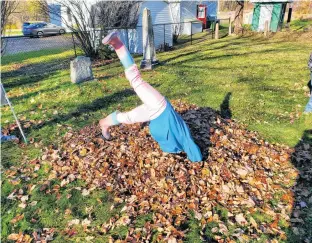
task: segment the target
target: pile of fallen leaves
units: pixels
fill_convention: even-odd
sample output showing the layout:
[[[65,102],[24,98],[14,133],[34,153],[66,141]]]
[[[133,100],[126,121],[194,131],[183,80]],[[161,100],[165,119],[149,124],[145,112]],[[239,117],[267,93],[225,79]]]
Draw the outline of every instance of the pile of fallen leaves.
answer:
[[[185,154],[164,154],[150,135],[147,124],[123,125],[111,129],[112,140],[106,141],[101,138],[99,127],[95,125],[86,127],[78,132],[68,132],[58,148],[52,146],[46,149],[40,163],[49,163],[53,166],[48,181],[58,177],[62,180],[61,187],[77,179],[81,179],[87,182],[85,193],[97,188],[102,188],[114,194],[115,205],[125,204],[119,215],[102,224],[101,230],[104,234],[121,225],[125,225],[130,229],[126,240],[135,242],[149,240],[157,231],[157,239],[175,242],[184,239],[189,229],[185,225],[190,218],[195,218],[202,229],[200,233],[204,241],[209,237],[220,242],[232,242],[236,240],[247,242],[257,238],[263,233],[269,235],[274,239],[285,239],[286,235],[279,225],[280,219],[289,222],[293,203],[293,196],[290,189],[291,183],[297,176],[297,172],[290,161],[291,150],[286,146],[272,145],[259,138],[257,133],[249,131],[231,120],[221,118],[218,113],[209,108],[199,108],[194,105],[187,105],[178,101],[173,104],[189,126],[196,142],[200,146],[205,158],[204,162],[193,163],[188,160]],[[152,213],[152,220],[139,229],[135,227],[136,217]],[[266,215],[273,219],[269,222],[258,222],[251,216],[255,213]],[[269,201],[280,195],[278,202],[274,205]],[[216,208],[222,207],[226,211],[226,215]],[[213,228],[206,229],[214,221]]]
[[[291,220],[292,230],[295,235],[299,236],[301,241],[308,243],[312,242],[312,212],[311,208],[312,204],[312,129],[305,131],[304,132],[302,138],[296,146],[292,158],[293,163],[299,172],[298,177],[296,181],[296,185],[292,189],[295,196],[294,207]]]

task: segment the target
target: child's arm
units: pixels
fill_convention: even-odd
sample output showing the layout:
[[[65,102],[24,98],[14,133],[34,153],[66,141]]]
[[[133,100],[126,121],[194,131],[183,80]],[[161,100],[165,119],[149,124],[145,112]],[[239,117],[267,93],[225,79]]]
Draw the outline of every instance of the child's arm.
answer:
[[[118,122],[126,124],[131,124],[139,122],[145,122],[150,121],[150,113],[148,109],[145,104],[143,104],[127,112],[117,113],[117,118]]]

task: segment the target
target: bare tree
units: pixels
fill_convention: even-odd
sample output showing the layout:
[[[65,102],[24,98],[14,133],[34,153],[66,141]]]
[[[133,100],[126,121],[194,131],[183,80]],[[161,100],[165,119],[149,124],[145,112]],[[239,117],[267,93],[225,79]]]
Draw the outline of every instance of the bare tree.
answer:
[[[93,5],[95,10],[98,24],[104,28],[107,27],[131,28],[133,28],[137,25],[140,5],[140,2],[136,1],[100,1]]]
[[[1,54],[2,56],[5,50],[6,44],[6,43],[4,39],[2,38],[5,34],[6,29],[6,25],[8,24],[9,17],[15,10],[18,4],[18,2],[16,1],[6,1],[2,0],[1,2]]]
[[[237,34],[237,35],[242,33],[243,27],[243,17],[244,5],[244,1],[238,0],[236,0],[235,14],[234,21],[234,33]]]
[[[221,11],[234,11],[236,7],[236,3],[235,1],[219,0],[220,7],[219,7]]]
[[[92,4],[87,0],[54,0],[54,5],[43,4],[44,0],[39,0],[41,3],[41,10],[49,14],[51,18],[56,18],[61,19],[68,29],[72,31],[79,43],[86,56],[93,57],[97,57],[101,38],[105,32],[105,27],[129,27],[129,24],[136,25],[134,15],[138,13],[138,4],[133,2],[126,2],[114,1],[106,2],[98,0]],[[56,5],[61,7],[61,12],[58,8],[54,8]]]
[[[20,1],[18,6],[14,14],[17,19],[22,23],[25,21],[48,21],[48,15],[45,13],[41,12],[40,4],[38,4],[38,2],[34,0],[29,0],[27,1]]]

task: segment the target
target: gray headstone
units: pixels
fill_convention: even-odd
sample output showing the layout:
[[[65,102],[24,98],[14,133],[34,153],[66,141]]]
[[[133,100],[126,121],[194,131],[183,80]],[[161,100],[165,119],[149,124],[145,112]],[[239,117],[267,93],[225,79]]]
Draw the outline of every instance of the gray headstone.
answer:
[[[92,80],[94,79],[92,71],[91,63],[91,59],[88,57],[83,56],[79,56],[72,60],[70,64],[71,74],[71,79],[72,83],[80,83],[85,81]]]
[[[156,58],[156,53],[154,43],[154,36],[152,22],[151,13],[149,9],[145,8],[144,7],[142,20],[143,38],[143,59],[141,62],[140,68],[148,70],[152,69],[153,65],[158,63],[157,59]]]

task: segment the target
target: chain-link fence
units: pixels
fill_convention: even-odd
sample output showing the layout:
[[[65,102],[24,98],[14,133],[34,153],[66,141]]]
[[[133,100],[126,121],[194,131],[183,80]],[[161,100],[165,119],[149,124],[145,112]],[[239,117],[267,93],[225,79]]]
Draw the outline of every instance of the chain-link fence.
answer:
[[[205,30],[203,28],[203,24],[199,21],[184,22],[176,23],[169,23],[155,24],[153,25],[154,39],[154,44],[157,52],[162,51],[166,51],[181,47],[185,44],[189,44],[191,45],[209,39],[217,39],[225,37],[231,33],[230,18],[225,19],[218,19],[207,22]],[[88,33],[95,38],[91,38],[95,49],[100,48],[102,38],[111,31],[118,30],[120,37],[132,54],[143,54],[143,26],[138,26],[135,28],[108,28],[89,31]],[[81,42],[74,33],[73,35],[73,45],[75,50],[81,48]]]
[[[217,23],[219,26],[218,33],[218,38],[222,38],[228,35],[230,22],[229,19],[218,19],[216,20],[208,21],[206,25],[207,29],[203,29],[203,24],[199,21],[172,23],[154,24],[153,27],[156,50],[161,51],[169,50],[176,46],[187,43],[192,44],[208,39],[212,39],[216,38],[216,31]],[[18,36],[2,37],[6,46],[4,55],[11,55],[28,52],[59,48],[76,50],[81,48],[81,41],[72,33],[68,33],[63,35],[51,36],[40,38],[32,38],[24,36]],[[87,33],[95,36],[90,38],[95,40],[96,49],[101,42],[101,38],[110,31],[114,29],[119,30],[121,37],[129,49],[131,53],[142,53],[142,26],[137,26],[135,29],[131,28],[108,28],[89,31]]]

